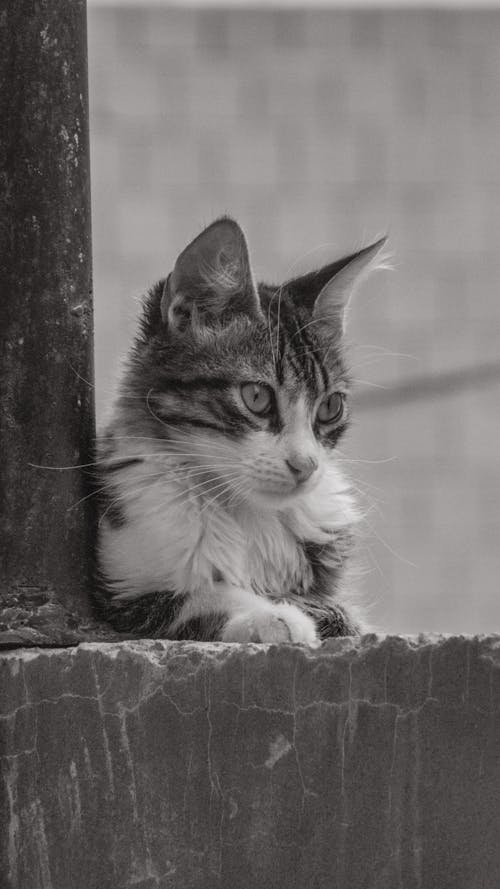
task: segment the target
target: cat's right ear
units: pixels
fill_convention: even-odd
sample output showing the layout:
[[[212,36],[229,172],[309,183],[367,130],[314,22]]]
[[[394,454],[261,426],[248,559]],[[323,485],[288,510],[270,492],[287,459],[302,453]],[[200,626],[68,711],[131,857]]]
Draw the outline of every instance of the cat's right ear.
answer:
[[[285,285],[291,292],[297,303],[302,305],[310,311],[314,321],[328,332],[343,333],[345,329],[346,313],[350,299],[359,285],[370,272],[377,268],[387,268],[386,260],[380,258],[387,241],[385,236],[377,241],[314,272],[309,273],[289,282]]]
[[[162,319],[171,329],[182,330],[190,325],[195,329],[216,321],[228,320],[239,313],[252,318],[263,317],[256,286],[253,278],[246,239],[239,225],[228,217],[223,217],[212,224],[187,246],[178,258],[172,271],[165,284],[161,302]]]

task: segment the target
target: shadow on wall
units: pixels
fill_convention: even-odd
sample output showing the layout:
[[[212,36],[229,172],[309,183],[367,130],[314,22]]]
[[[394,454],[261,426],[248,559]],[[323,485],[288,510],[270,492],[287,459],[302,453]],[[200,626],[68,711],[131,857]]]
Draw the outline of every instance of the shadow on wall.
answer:
[[[500,600],[498,596],[500,495],[497,448],[500,432],[497,371],[486,379],[468,369],[498,361],[500,322],[498,283],[500,279],[500,54],[500,11],[203,10],[154,7],[89,7],[89,19],[98,410],[103,413],[117,365],[133,331],[137,296],[170,269],[178,252],[207,223],[225,211],[235,216],[247,231],[257,276],[274,281],[315,265],[389,229],[396,271],[377,275],[359,295],[351,313],[352,366],[359,393],[357,423],[342,453],[367,510],[359,557],[367,572],[361,584],[375,623],[383,630],[477,632],[500,629]],[[425,375],[453,373],[464,367],[458,386],[431,386],[414,399],[410,384],[401,396],[383,405],[378,385],[391,387]]]

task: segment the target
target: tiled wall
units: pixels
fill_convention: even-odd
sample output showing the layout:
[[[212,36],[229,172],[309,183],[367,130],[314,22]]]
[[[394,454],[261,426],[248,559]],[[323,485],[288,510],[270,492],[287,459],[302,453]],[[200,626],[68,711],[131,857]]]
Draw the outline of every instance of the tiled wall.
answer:
[[[141,291],[169,270],[177,254],[202,226],[224,211],[236,216],[248,234],[257,276],[273,280],[314,265],[388,229],[396,271],[377,274],[358,295],[351,316],[352,362],[365,401],[374,384],[391,385],[407,377],[499,359],[500,349],[500,11],[197,10],[141,7],[89,8],[89,21],[98,406],[103,411],[119,356],[127,348]],[[362,585],[376,624],[386,631],[416,632],[421,629],[458,632],[500,630],[500,382],[385,408],[361,410],[344,453],[348,463],[370,506],[361,553],[367,571]]]

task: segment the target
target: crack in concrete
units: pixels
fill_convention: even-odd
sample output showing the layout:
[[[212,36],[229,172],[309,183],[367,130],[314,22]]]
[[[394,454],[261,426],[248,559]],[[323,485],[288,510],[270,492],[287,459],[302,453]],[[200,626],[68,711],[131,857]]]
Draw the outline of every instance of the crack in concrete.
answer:
[[[101,719],[103,747],[105,755],[107,773],[110,789],[113,796],[115,795],[115,788],[112,753],[106,727],[106,718],[107,714],[104,709],[102,701],[102,697],[100,687],[100,682],[96,666],[95,660],[91,659],[91,668],[94,678],[97,696],[96,701]]]

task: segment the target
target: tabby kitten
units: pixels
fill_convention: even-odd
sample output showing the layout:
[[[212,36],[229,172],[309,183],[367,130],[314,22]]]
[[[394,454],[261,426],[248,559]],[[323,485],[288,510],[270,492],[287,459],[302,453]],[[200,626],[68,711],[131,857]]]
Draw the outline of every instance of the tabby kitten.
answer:
[[[278,287],[254,282],[245,236],[236,221],[224,216],[205,229],[180,255],[170,276],[156,285],[145,299],[140,332],[132,349],[109,424],[98,443],[98,475],[101,503],[98,547],[99,607],[116,629],[141,636],[203,640],[315,643],[329,636],[356,635],[364,624],[350,601],[345,569],[357,513],[349,485],[338,466],[335,448],[349,421],[349,382],[343,352],[344,316],[349,297],[361,278],[374,265],[385,239]]]

